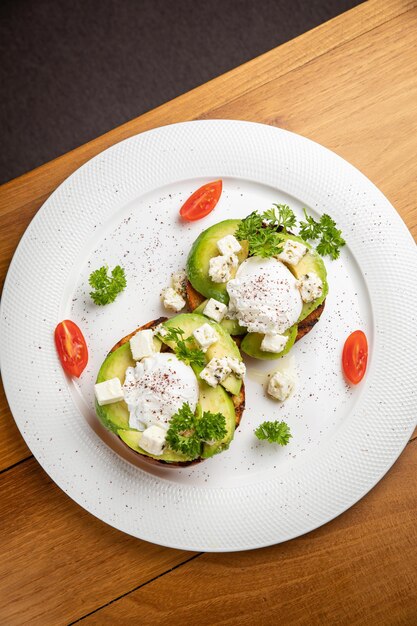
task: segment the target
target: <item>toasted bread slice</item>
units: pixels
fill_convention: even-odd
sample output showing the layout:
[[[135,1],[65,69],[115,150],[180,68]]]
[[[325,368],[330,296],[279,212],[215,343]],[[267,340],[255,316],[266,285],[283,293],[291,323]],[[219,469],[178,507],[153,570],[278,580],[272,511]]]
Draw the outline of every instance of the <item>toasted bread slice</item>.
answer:
[[[122,338],[110,351],[111,353],[130,340],[137,332],[142,330],[153,329],[160,324],[169,319],[165,317],[160,317],[136,329],[136,330]],[[190,461],[180,462],[169,462],[152,458],[145,455],[140,455],[143,460],[149,463],[167,467],[182,467],[194,465],[204,460],[202,457]],[[245,390],[244,383],[242,380],[242,385],[239,394],[231,397],[234,405],[236,417],[236,428],[237,428],[241,420],[245,406]]]
[[[302,321],[298,325],[298,333],[295,341],[297,341],[306,335],[314,326],[319,320],[325,306],[325,301],[313,311]],[[186,288],[186,298],[187,304],[191,311],[198,307],[206,298],[192,287],[191,283],[187,279]],[[235,336],[234,339],[238,346],[239,346],[242,337]]]

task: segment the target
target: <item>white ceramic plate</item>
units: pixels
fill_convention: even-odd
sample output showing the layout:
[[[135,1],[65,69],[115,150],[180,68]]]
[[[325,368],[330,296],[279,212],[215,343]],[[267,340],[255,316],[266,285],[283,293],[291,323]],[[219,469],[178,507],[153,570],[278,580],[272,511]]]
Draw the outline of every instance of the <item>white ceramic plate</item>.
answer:
[[[416,414],[415,373],[415,291],[416,249],[409,233],[390,203],[359,171],[327,149],[295,134],[263,125],[233,121],[197,121],[155,129],[125,141],[100,154],[77,171],[52,194],[28,228],[13,259],[5,285],[1,311],[1,365],[6,392],[15,420],[34,455],[51,477],[70,497],[97,517],[123,531],[155,543],[191,550],[226,551],[249,549],[284,541],[314,529],[349,508],[376,484],[400,454],[414,426]],[[254,209],[265,210],[274,202],[286,202],[298,212],[306,205],[312,214],[330,213],[341,228],[348,243],[337,262],[327,261],[330,290],[322,320],[306,338],[296,344],[286,362],[298,369],[298,388],[293,398],[281,406],[266,397],[263,385],[266,374],[282,363],[248,361],[247,408],[230,450],[188,470],[147,467],[99,424],[93,411],[93,385],[98,367],[113,344],[140,325],[163,314],[158,295],[173,271],[183,267],[190,244],[205,227],[229,217],[243,217]],[[73,319],[84,331],[90,350],[90,362],[80,381],[67,380],[59,364],[53,342],[53,327],[64,318]],[[342,344],[349,333],[360,327],[366,332],[371,349],[367,377],[356,389],[346,386],[340,366]],[[87,296],[89,272],[103,264],[121,264],[126,268],[128,287],[114,304],[99,308]],[[206,181],[221,177],[225,183],[221,200],[211,216],[192,224],[179,223],[178,209],[189,194]],[[283,449],[257,440],[252,431],[261,420],[281,418],[290,424],[294,439]]]

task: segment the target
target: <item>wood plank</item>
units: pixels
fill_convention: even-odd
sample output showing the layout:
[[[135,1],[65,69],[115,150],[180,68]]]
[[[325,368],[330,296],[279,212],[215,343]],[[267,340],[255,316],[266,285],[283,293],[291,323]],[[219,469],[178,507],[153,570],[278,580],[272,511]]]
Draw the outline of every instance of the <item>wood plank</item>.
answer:
[[[0,512],[1,543],[0,576],[0,623],[9,626],[21,624],[42,625],[64,624],[70,621],[192,557],[194,553],[160,547],[131,537],[108,526],[85,511],[66,496],[47,476],[36,462],[32,459],[0,475],[1,507]]]
[[[28,223],[53,189],[74,170],[91,157],[120,140],[153,127],[197,117],[218,117],[251,119],[281,126],[309,136],[335,150],[357,165],[385,190],[411,228],[416,229],[417,219],[413,210],[417,182],[413,174],[416,134],[409,131],[409,124],[416,100],[406,89],[403,94],[395,94],[399,101],[389,103],[410,112],[406,123],[402,120],[401,133],[392,147],[399,112],[394,119],[388,102],[383,112],[381,135],[375,120],[371,77],[360,91],[358,85],[353,102],[361,102],[359,110],[350,117],[350,102],[343,99],[343,90],[356,88],[349,69],[341,70],[347,58],[356,72],[362,71],[361,76],[373,76],[374,64],[378,61],[386,27],[377,28],[400,13],[409,41],[413,30],[407,31],[411,9],[417,1],[394,0],[382,3],[371,0],[292,41],[142,116],[0,188],[0,212],[2,223],[0,234],[0,290],[13,252]],[[18,462],[28,454],[16,430],[10,410],[1,411],[0,451],[8,450],[2,458],[2,468]],[[379,78],[385,82],[384,93],[388,93],[393,80],[397,85],[400,78],[390,72]],[[390,39],[390,45],[395,45],[399,55],[411,52],[400,35],[397,42]],[[366,69],[362,68],[362,57],[355,51],[358,44],[366,57]],[[375,52],[364,44],[369,38],[379,47]],[[303,81],[305,75],[310,77],[305,87],[296,81]],[[393,182],[393,192],[387,185],[387,177]],[[404,63],[403,70],[409,78],[408,64]],[[330,55],[338,61],[329,63],[327,59]],[[233,101],[222,108],[215,108],[229,101]],[[239,94],[249,92],[247,96],[236,98]],[[369,33],[360,42],[360,34]],[[401,85],[416,90],[403,81]]]
[[[31,453],[19,431],[9,409],[2,382],[0,377],[0,472],[5,469],[26,458],[30,457]]]
[[[417,8],[364,35],[295,70],[291,74],[274,80],[219,108],[211,109],[203,118],[247,119],[258,120],[299,133],[316,141],[335,151],[360,169],[386,194],[407,224],[412,233],[417,237],[417,179],[415,175],[415,156],[417,152],[416,122],[417,118],[417,50],[414,44],[417,30]]]
[[[211,625],[258,624],[313,625],[334,624],[350,626],[368,624],[388,625],[417,623],[417,589],[416,585],[417,555],[415,548],[417,540],[417,485],[415,478],[417,471],[417,443],[408,445],[400,458],[385,478],[363,499],[348,511],[323,527],[293,541],[260,550],[226,554],[205,554],[122,598],[83,620],[81,624],[102,626],[133,623],[137,618],[142,626],[160,624],[190,624]]]

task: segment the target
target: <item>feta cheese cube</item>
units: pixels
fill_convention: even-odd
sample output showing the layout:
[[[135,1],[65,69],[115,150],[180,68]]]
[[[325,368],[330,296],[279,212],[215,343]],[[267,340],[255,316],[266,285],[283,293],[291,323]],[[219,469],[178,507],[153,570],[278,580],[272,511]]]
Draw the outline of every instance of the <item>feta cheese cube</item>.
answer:
[[[163,291],[162,295],[162,299],[164,307],[168,309],[173,311],[178,312],[184,308],[186,303],[183,297],[177,292],[173,288],[169,287]]]
[[[172,274],[171,281],[171,285],[174,290],[182,296],[184,296],[186,291],[186,282],[187,278],[185,270],[181,270]]]
[[[227,311],[228,306],[218,301],[213,298],[210,298],[207,303],[203,311],[203,314],[217,322],[220,323],[224,317]]]
[[[288,337],[284,335],[278,334],[265,334],[260,347],[261,351],[279,353],[283,350],[288,341]]]
[[[226,357],[227,359],[228,364],[234,374],[239,378],[243,378],[246,373],[246,367],[244,363],[233,357]]]
[[[152,356],[156,352],[153,340],[153,331],[149,329],[145,330],[139,331],[130,339],[130,346],[133,358],[135,361],[139,361],[145,357]]]
[[[168,330],[164,327],[162,323],[161,323],[153,329],[153,334],[157,336],[164,337],[168,334]]]
[[[221,358],[213,358],[200,373],[200,378],[206,382],[209,386],[215,387],[225,379],[232,371],[232,370],[228,362],[228,357]]]
[[[223,255],[214,257],[211,258],[209,262],[209,275],[213,282],[218,283],[226,283],[232,276],[231,271],[238,266],[238,257],[234,254],[227,256]]]
[[[149,453],[156,456],[160,456],[163,452],[166,438],[166,431],[158,425],[152,425],[144,430],[139,443],[140,448]]]
[[[271,378],[269,382],[267,391],[270,396],[280,401],[284,401],[290,396],[294,389],[295,385],[293,378],[282,372],[278,371],[277,370]]]
[[[204,352],[213,344],[217,342],[219,338],[217,333],[211,325],[206,323],[193,331],[193,335],[199,345]]]
[[[307,253],[308,249],[305,245],[299,242],[292,240],[288,239],[284,244],[282,252],[278,255],[278,259],[293,266],[297,265],[303,256]]]
[[[100,383],[95,384],[95,396],[97,401],[100,406],[102,406],[118,402],[124,399],[124,396],[120,380],[117,377]]]
[[[217,246],[219,251],[221,255],[229,256],[240,251],[241,249],[241,245],[237,239],[231,234],[224,237],[217,241]]]
[[[300,292],[301,297],[304,302],[308,303],[313,301],[321,296],[323,291],[323,285],[322,281],[318,275],[314,272],[310,272],[300,278],[297,282],[297,286]]]

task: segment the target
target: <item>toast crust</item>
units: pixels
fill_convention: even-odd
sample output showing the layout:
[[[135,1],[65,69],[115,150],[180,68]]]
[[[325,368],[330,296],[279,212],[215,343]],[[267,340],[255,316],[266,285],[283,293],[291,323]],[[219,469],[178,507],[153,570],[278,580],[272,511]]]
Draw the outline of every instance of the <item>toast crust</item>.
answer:
[[[206,460],[200,457],[192,461],[176,462],[169,462],[152,458],[137,452],[145,462],[155,465],[169,467],[188,467]],[[169,318],[161,317],[151,321],[122,338],[119,342],[115,344],[108,354],[110,354],[129,341],[138,331],[152,329],[167,320]],[[242,386],[239,394],[231,397],[234,405],[236,417],[236,428],[239,426],[245,406],[245,388],[242,380]],[[123,444],[128,448],[127,444]]]

